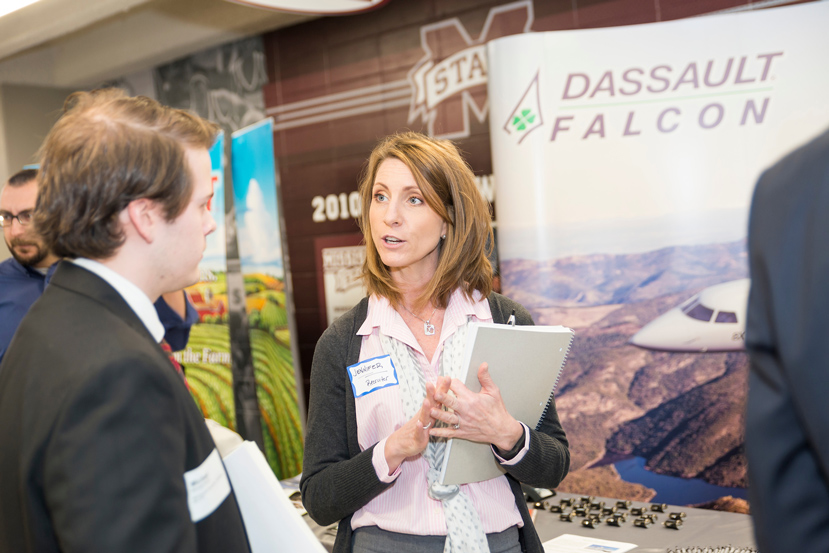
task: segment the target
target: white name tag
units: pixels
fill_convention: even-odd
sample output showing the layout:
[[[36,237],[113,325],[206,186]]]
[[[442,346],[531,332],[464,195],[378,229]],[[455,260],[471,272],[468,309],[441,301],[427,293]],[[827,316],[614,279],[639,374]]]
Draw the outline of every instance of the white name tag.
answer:
[[[398,380],[395,368],[389,355],[385,355],[367,360],[348,367],[349,376],[355,397],[359,397],[380,389],[398,384]]]
[[[191,518],[194,523],[200,521],[213,513],[230,493],[231,489],[227,476],[218,451],[215,448],[200,466],[184,473],[184,478],[187,492],[188,506]]]

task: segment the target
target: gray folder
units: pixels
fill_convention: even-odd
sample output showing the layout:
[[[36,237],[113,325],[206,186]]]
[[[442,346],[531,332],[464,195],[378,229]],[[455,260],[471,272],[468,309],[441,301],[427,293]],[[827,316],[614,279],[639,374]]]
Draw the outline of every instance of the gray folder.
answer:
[[[463,364],[467,369],[465,384],[472,392],[479,392],[481,387],[477,377],[478,368],[482,362],[487,362],[492,379],[499,388],[507,410],[513,417],[534,429],[542,417],[551,399],[565,362],[574,334],[572,329],[561,326],[516,326],[488,323],[470,323]],[[494,456],[489,444],[484,444],[461,439],[449,439],[439,481],[444,484],[462,484],[487,480],[497,477],[505,472]]]

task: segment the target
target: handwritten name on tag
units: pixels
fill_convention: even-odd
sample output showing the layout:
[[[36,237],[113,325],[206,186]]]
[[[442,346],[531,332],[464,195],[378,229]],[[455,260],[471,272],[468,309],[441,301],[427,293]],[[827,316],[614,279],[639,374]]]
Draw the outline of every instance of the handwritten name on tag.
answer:
[[[347,367],[355,398],[360,397],[367,394],[386,387],[399,384],[395,368],[389,355],[379,356]]]
[[[198,522],[213,513],[230,493],[231,488],[219,453],[215,448],[201,465],[184,473],[189,510],[192,522]]]

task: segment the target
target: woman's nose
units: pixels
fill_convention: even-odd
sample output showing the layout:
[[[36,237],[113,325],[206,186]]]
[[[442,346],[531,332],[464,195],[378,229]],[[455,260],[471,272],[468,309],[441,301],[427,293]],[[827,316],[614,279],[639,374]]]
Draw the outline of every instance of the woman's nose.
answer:
[[[397,202],[389,202],[385,214],[384,219],[387,225],[392,226],[397,225],[400,221],[400,211],[396,203]]]

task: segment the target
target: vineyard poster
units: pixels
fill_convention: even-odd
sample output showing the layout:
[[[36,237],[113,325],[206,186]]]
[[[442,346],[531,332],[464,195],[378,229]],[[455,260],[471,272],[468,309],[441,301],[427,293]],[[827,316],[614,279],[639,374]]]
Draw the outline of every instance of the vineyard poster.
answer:
[[[199,320],[192,326],[189,340],[185,349],[174,354],[175,358],[184,366],[190,391],[203,415],[235,431],[236,422],[231,365],[230,343],[227,310],[226,259],[224,189],[224,134],[220,135],[210,151],[214,195],[208,207],[216,223],[216,230],[206,237],[206,247],[200,267],[200,281],[186,289],[188,298],[198,312]]]
[[[283,480],[301,472],[303,445],[301,416],[303,401],[298,389],[292,342],[292,320],[283,254],[274,160],[272,120],[268,119],[233,133],[231,147],[234,200],[240,262],[244,279],[250,338],[266,456],[277,477]]]

